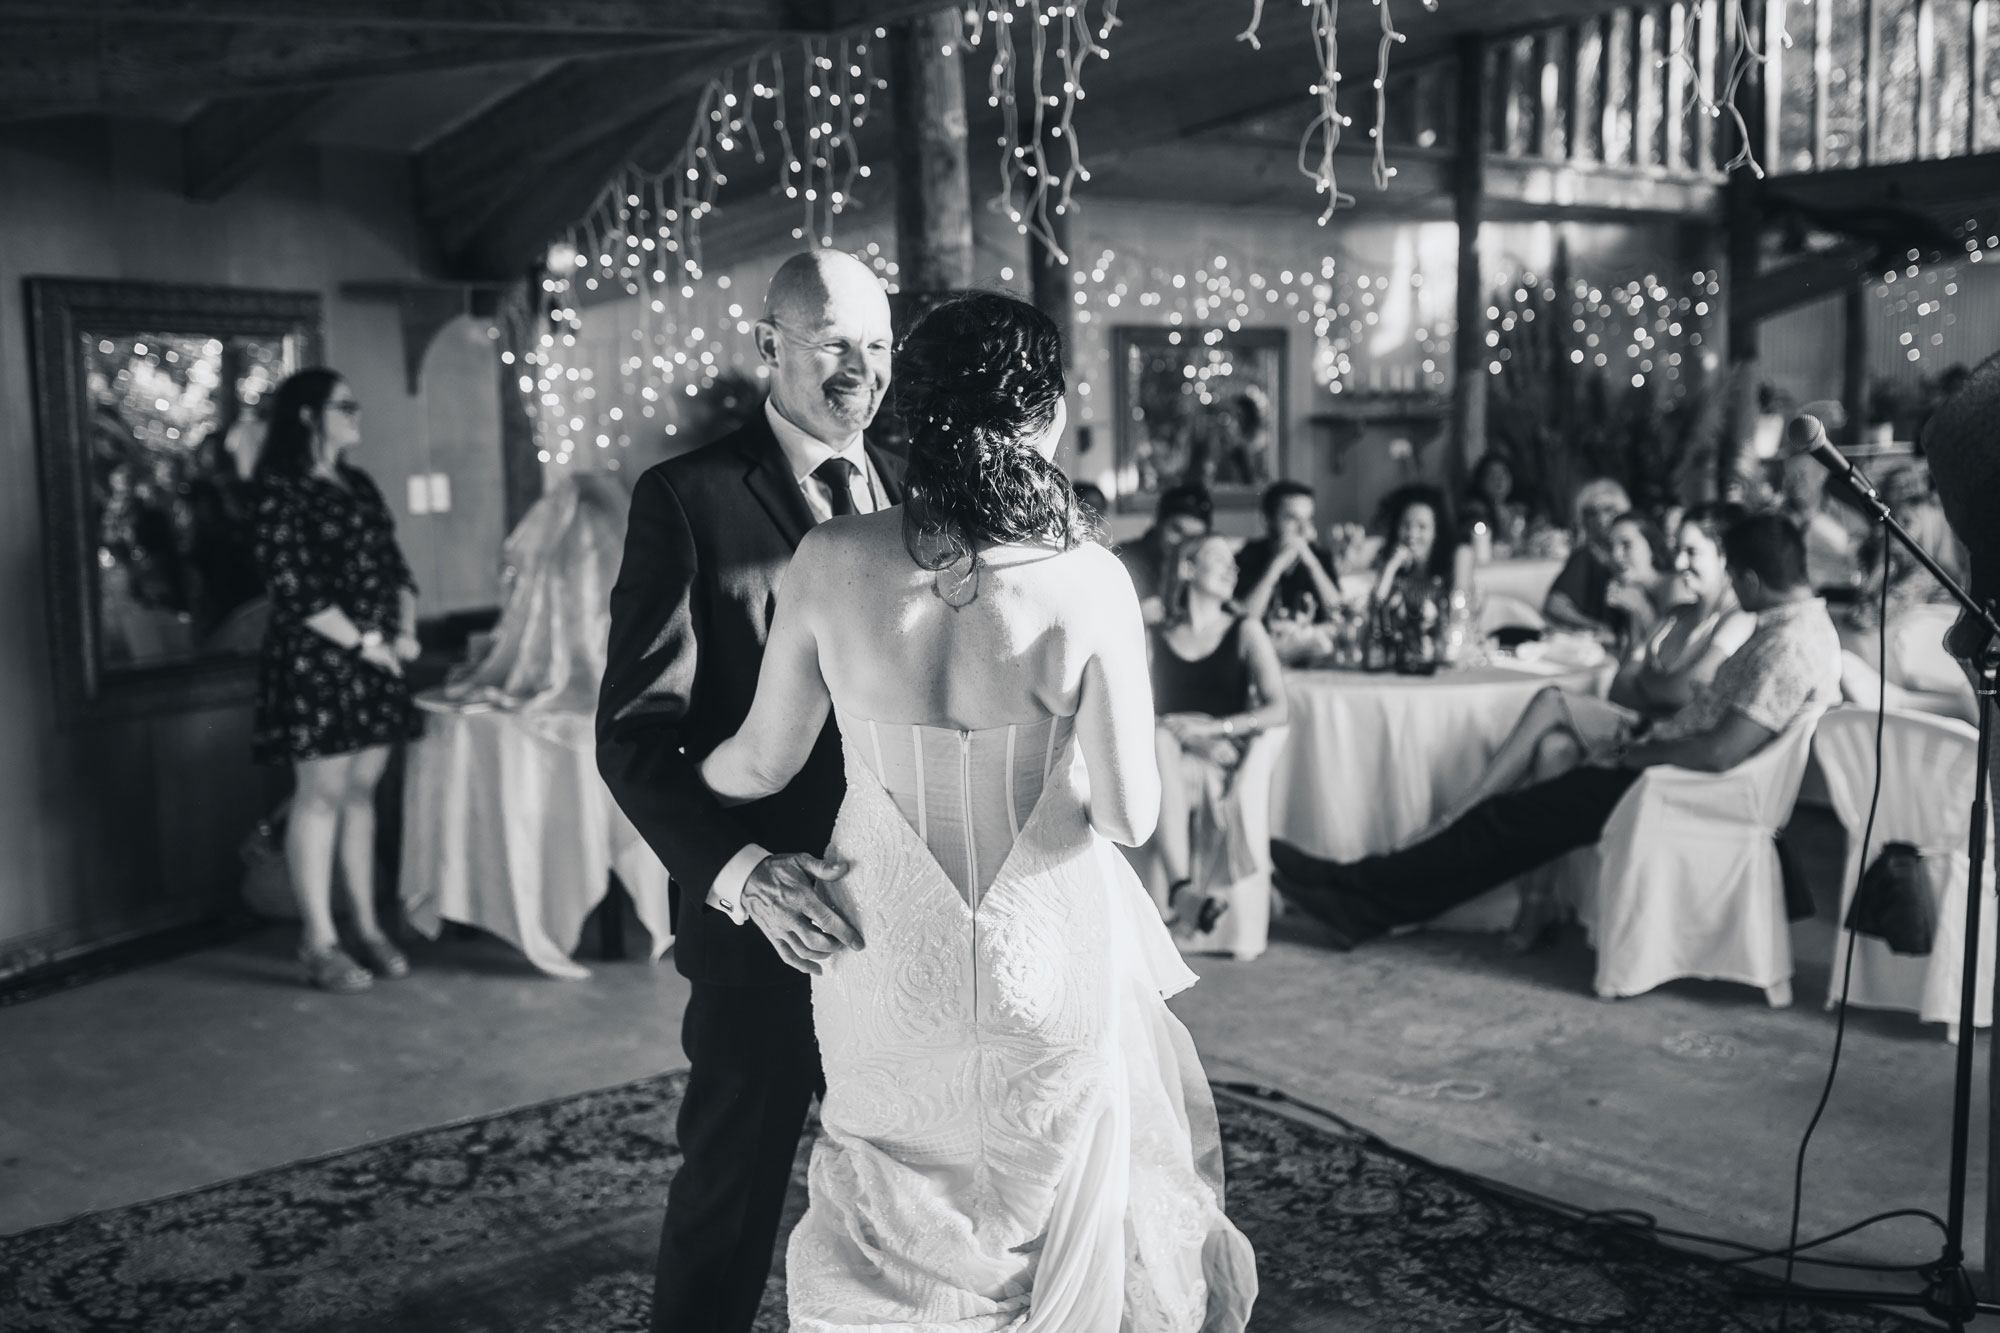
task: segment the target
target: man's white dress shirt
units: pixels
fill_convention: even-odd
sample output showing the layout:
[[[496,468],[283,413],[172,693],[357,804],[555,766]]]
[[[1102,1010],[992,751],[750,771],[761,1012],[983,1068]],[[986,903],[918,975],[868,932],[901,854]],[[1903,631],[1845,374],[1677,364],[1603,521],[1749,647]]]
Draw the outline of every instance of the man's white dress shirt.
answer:
[[[860,433],[838,447],[819,440],[780,414],[768,396],[763,410],[817,524],[833,516],[833,505],[826,483],[812,474],[832,457],[844,458],[855,466],[849,482],[850,499],[855,513],[873,513],[887,504],[880,479],[869,460]],[[739,926],[747,921],[742,892],[749,875],[770,853],[760,845],[751,842],[721,869],[706,897],[707,904],[727,914]]]

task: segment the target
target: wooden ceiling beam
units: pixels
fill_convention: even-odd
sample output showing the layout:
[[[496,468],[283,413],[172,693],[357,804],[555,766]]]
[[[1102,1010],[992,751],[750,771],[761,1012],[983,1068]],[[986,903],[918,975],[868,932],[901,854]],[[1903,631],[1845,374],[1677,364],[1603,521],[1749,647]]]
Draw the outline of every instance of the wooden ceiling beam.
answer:
[[[311,89],[213,101],[181,128],[183,191],[189,198],[207,202],[218,200],[288,149],[298,146],[341,100],[338,94]]]
[[[829,0],[559,0],[285,0],[0,0],[0,22],[87,21],[109,25],[152,21],[180,26],[283,27],[329,28],[342,26],[530,34],[560,34],[710,38],[748,34],[782,35],[826,31],[829,20]]]
[[[465,249],[499,208],[524,189],[533,190],[543,172],[557,172],[564,183],[573,179],[574,157],[599,147],[607,138],[622,135],[628,148],[676,103],[695,97],[715,74],[745,62],[764,48],[761,42],[737,42],[703,48],[699,53],[643,54],[565,64],[511,94],[425,149],[416,159],[417,206],[447,254]],[[551,191],[581,211],[596,193],[577,199],[573,185]],[[602,174],[606,179],[622,159],[614,157]]]
[[[330,86],[420,71],[503,65],[634,50],[634,39],[604,34],[537,35],[514,33],[469,34],[414,28],[301,27],[224,29],[139,22],[99,31],[89,24],[54,22],[0,30],[0,101],[83,110],[122,106],[155,107],[163,103]],[[713,43],[661,38],[650,50],[713,50]]]
[[[521,271],[552,241],[582,218],[637,147],[658,134],[661,123],[693,114],[694,99],[690,96],[683,105],[648,111],[566,154],[560,162],[532,176],[518,177],[493,191],[472,226],[455,225],[445,235],[451,269],[462,276],[498,276]]]

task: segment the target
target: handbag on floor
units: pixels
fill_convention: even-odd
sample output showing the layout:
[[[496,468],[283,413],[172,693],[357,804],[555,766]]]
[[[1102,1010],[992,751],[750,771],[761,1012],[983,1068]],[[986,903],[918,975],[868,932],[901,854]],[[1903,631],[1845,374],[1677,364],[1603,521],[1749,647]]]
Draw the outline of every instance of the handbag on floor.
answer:
[[[1848,931],[1884,940],[1895,954],[1921,956],[1931,953],[1938,923],[1937,894],[1921,851],[1907,842],[1889,842],[1865,871],[1843,922]]]
[[[240,846],[239,854],[244,866],[241,894],[246,905],[256,916],[278,920],[298,920],[299,914],[291,884],[285,851],[285,840],[290,804],[288,797],[256,824]]]

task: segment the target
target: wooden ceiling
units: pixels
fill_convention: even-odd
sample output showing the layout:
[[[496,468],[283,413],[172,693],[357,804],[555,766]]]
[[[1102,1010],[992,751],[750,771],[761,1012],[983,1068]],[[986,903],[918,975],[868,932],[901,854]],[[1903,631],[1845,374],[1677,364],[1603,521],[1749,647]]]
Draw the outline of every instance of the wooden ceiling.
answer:
[[[196,199],[219,198],[288,146],[338,140],[342,121],[397,125],[397,99],[426,101],[406,143],[422,217],[445,272],[458,277],[510,277],[583,210],[624,161],[664,167],[685,136],[695,100],[712,75],[799,39],[880,25],[936,7],[932,0],[0,0],[0,120],[17,140],[51,117],[110,114],[168,119],[180,125],[185,190]],[[1090,62],[1075,123],[1086,161],[1121,193],[1174,199],[1185,171],[1188,200],[1227,201],[1228,177],[1209,178],[1196,157],[1179,164],[1165,145],[1206,140],[1212,156],[1217,135],[1260,117],[1298,115],[1317,73],[1303,9],[1269,2],[1258,51],[1234,38],[1251,16],[1251,0],[1123,0],[1108,60]],[[1412,61],[1442,52],[1464,33],[1520,31],[1614,9],[1617,0],[1449,0],[1395,0],[1394,20],[1407,37],[1391,60]],[[711,255],[788,238],[795,208],[775,196],[776,162],[761,168],[737,159],[710,229]],[[968,80],[975,189],[997,179],[998,115],[982,97],[987,56],[969,52]],[[1348,87],[1372,78],[1380,10],[1361,0],[1347,0],[1338,24]],[[858,203],[887,208],[889,116],[878,113],[859,138],[873,177]],[[1266,145],[1260,158],[1235,163],[1251,203],[1288,198],[1278,151]],[[1293,177],[1300,210],[1316,207],[1309,182]]]

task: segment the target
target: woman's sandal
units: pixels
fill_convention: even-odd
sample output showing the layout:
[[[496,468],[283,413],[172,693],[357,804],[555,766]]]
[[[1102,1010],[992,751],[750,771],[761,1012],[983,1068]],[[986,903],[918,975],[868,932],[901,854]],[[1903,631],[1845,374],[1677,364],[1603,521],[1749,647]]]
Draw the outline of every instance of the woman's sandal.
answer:
[[[1229,903],[1213,896],[1205,896],[1192,926],[1193,933],[1204,935],[1211,933],[1220,919],[1229,911]],[[1169,922],[1179,923],[1178,898],[1191,884],[1191,879],[1182,879],[1169,886],[1168,897]]]
[[[410,973],[409,959],[385,936],[368,937],[364,936],[357,941],[357,951],[368,969],[377,976],[393,979],[405,977]]]
[[[304,969],[307,983],[316,988],[336,994],[354,994],[366,991],[374,985],[374,976],[368,969],[360,965],[336,944],[324,950],[314,951],[304,948],[299,949],[298,958]]]

